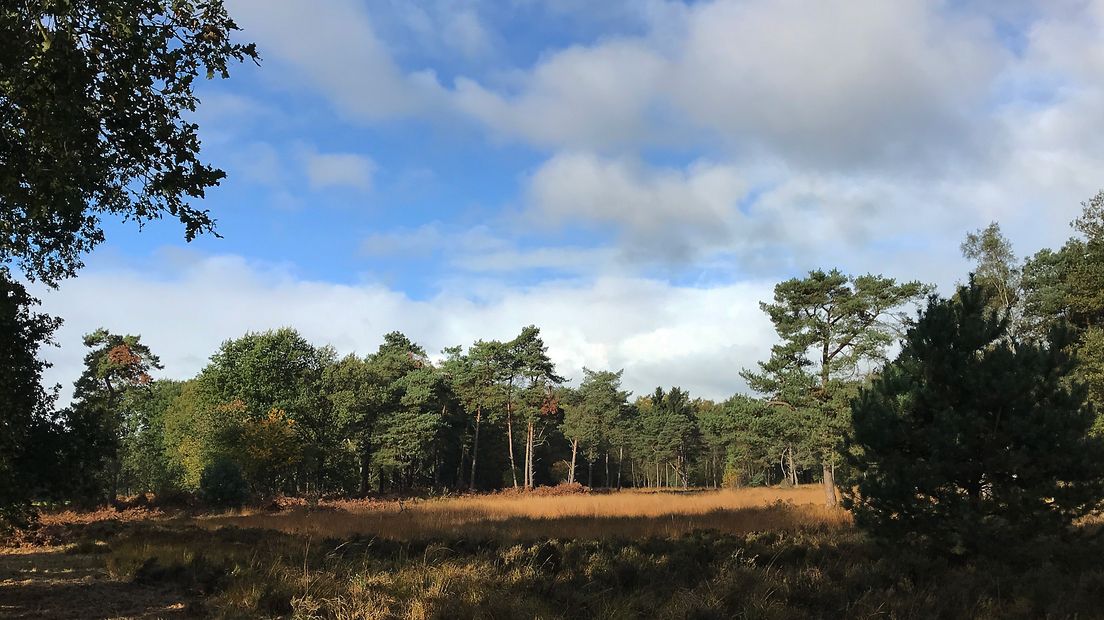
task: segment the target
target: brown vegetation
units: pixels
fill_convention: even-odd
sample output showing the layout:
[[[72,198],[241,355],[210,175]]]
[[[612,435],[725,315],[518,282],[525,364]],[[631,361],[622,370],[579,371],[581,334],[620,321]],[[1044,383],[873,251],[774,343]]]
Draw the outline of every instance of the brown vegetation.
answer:
[[[570,539],[672,537],[698,530],[710,529],[737,535],[758,530],[791,531],[804,527],[838,527],[851,523],[848,513],[823,507],[819,487],[813,485],[791,489],[756,488],[715,491],[626,491],[611,493],[577,493],[559,494],[511,493],[463,496],[455,498],[400,500],[348,500],[319,502],[319,510],[297,505],[277,513],[257,510],[199,518],[195,522],[206,529],[226,526],[273,529],[289,533],[326,537],[374,536],[398,540],[414,540],[430,538],[489,538],[508,540]]]
[[[121,617],[502,618],[873,617],[1095,617],[1104,606],[1104,574],[1098,566],[1099,544],[1043,546],[1029,561],[951,560],[876,546],[850,525],[848,513],[823,508],[818,486],[787,489],[746,489],[730,491],[576,493],[471,495],[444,499],[282,500],[269,507],[215,515],[190,515],[139,508],[44,515],[41,526],[53,534],[28,541],[49,542],[54,546],[0,550],[0,617]]]

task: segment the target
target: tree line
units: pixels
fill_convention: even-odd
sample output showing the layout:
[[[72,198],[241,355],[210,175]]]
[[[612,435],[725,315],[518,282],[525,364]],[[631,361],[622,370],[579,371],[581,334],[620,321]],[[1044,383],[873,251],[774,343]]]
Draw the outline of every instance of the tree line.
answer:
[[[183,381],[151,378],[161,361],[138,337],[99,330],[84,338],[88,351],[72,404],[56,413],[39,409],[36,446],[47,446],[64,472],[38,475],[38,498],[102,502],[118,494],[202,492],[205,477],[235,480],[247,495],[408,493],[418,491],[522,489],[568,481],[603,487],[710,487],[823,482],[827,505],[839,502],[838,471],[852,469],[846,447],[854,436],[853,406],[890,365],[889,352],[918,322],[914,307],[934,303],[931,286],[874,275],[849,276],[838,271],[815,271],[777,284],[772,300],[761,304],[777,330],[778,342],[758,367],[741,372],[756,395],[737,394],[720,402],[696,397],[676,386],[636,396],[622,388],[623,371],[582,369],[577,385],[571,387],[550,359],[538,327],[528,325],[509,341],[485,340],[445,349],[435,360],[409,336],[392,331],[372,354],[339,356],[331,346],[312,344],[292,328],[247,334],[223,343],[196,377]],[[1056,325],[1069,326],[1061,347],[1076,359],[1069,376],[1087,386],[1087,401],[1098,404],[1102,395],[1104,238],[1100,227],[1102,194],[1086,204],[1075,235],[1061,250],[1043,250],[1020,263],[997,224],[967,235],[962,252],[976,263],[970,286],[957,293],[984,297],[983,310],[1003,319],[1001,339],[1017,350],[1046,343]],[[43,339],[54,324],[24,312],[13,317],[30,342]],[[34,380],[33,366],[25,393],[48,395]]]

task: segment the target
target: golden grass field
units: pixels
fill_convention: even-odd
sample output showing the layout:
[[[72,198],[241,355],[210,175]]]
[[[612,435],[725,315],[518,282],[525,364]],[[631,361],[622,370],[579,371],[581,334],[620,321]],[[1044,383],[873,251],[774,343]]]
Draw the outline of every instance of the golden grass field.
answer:
[[[230,532],[274,530],[272,537],[263,538],[267,557],[298,548],[287,540],[304,540],[302,549],[309,549],[312,540],[364,537],[402,542],[435,539],[496,541],[510,549],[513,543],[548,540],[617,540],[672,539],[696,530],[715,530],[726,534],[848,527],[851,517],[845,512],[824,509],[819,485],[786,489],[760,488],[714,491],[650,490],[541,496],[536,494],[508,493],[417,499],[324,500],[312,508],[301,501],[289,501],[279,512],[258,508],[211,514],[142,508],[126,510],[66,511],[42,514],[36,534],[23,539],[20,547],[0,547],[0,617],[27,618],[143,617],[148,618],[187,616],[198,600],[192,586],[141,583],[136,572],[148,556],[188,563],[203,554],[239,553],[253,559],[252,545],[206,548],[203,535],[187,533],[196,530],[216,536],[238,536]],[[258,600],[249,598],[258,581],[252,580],[238,588],[231,588],[221,595],[225,605],[257,611]],[[396,572],[374,578],[396,586],[413,579],[410,568],[396,564]],[[436,571],[484,571],[482,559],[431,570]],[[341,578],[334,575],[330,586],[340,589]],[[165,542],[179,535],[188,542]],[[260,572],[271,574],[271,565]]]
[[[0,618],[388,618],[417,620],[467,618],[699,618],[974,617],[979,618],[1104,617],[1104,538],[1056,548],[1042,545],[1028,564],[981,558],[966,563],[901,546],[888,547],[866,537],[845,511],[824,509],[820,486],[709,491],[631,491],[550,495],[517,493],[400,500],[281,501],[279,510],[255,508],[215,514],[142,508],[44,514],[37,529],[9,542],[23,547],[0,548]]]
[[[398,501],[350,501],[322,502],[314,511],[301,506],[275,513],[255,510],[196,518],[197,525],[212,528],[225,526],[272,529],[294,534],[341,538],[358,535],[407,540],[434,538],[487,538],[503,540],[570,539],[671,537],[706,528],[736,535],[759,530],[787,531],[814,526],[845,526],[851,522],[847,512],[823,508],[823,491],[818,484],[788,489],[762,488],[710,491],[629,491],[546,496],[519,494],[479,495]]]

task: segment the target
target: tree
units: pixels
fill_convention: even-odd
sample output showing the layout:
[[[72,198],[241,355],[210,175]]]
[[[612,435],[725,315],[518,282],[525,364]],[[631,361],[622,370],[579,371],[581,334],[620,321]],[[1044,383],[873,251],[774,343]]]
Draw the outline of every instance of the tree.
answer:
[[[538,427],[538,423],[559,412],[555,391],[556,386],[563,383],[565,379],[557,375],[553,364],[547,353],[547,348],[540,336],[539,329],[532,325],[524,328],[517,338],[508,343],[510,366],[513,376],[510,382],[519,381],[519,389],[515,392],[525,418],[527,431],[525,449],[524,476],[524,489],[534,488],[535,448],[542,438],[537,435],[544,430]],[[516,410],[511,407],[510,415]]]
[[[1088,434],[1094,418],[1093,409],[1085,404],[1085,386],[1068,381],[1077,360],[1068,353],[1072,332],[1057,325],[1044,343],[1009,342],[1007,314],[992,311],[992,291],[972,282],[949,301],[932,297],[925,312],[906,336],[901,353],[856,400],[853,407],[856,491],[846,499],[859,524],[877,536],[895,541],[909,540],[955,554],[995,551],[1044,536],[1062,534],[1074,519],[1095,507],[1104,493],[1104,443]]]
[[[350,491],[357,489],[362,496],[370,491],[371,430],[375,422],[378,411],[376,400],[377,392],[376,376],[369,360],[351,354],[324,368],[321,389],[333,412],[333,422],[341,444],[328,461],[336,466],[328,475],[340,487]],[[354,474],[343,471],[340,464],[347,461]]]
[[[201,391],[207,408],[214,407],[216,433],[211,436],[222,442],[235,442],[242,438],[246,428],[270,419],[273,410],[291,420],[302,452],[291,460],[303,465],[294,478],[301,484],[310,484],[320,491],[326,482],[324,475],[331,455],[339,453],[340,445],[332,402],[323,393],[323,377],[326,369],[336,363],[332,348],[315,347],[292,328],[248,334],[223,343],[200,374]],[[246,453],[229,445],[212,451],[231,459]],[[248,476],[252,470],[239,460],[239,464]],[[254,486],[263,487],[265,481],[249,480]],[[292,477],[283,475],[282,480],[291,485]]]
[[[10,526],[25,524],[33,515],[31,501],[43,478],[39,469],[52,461],[35,439],[52,430],[49,420],[55,396],[41,387],[41,374],[48,364],[41,359],[39,353],[42,346],[48,343],[60,321],[34,312],[35,302],[21,284],[10,279],[5,269],[0,268],[0,384],[0,531]]]
[[[436,485],[441,463],[439,457],[441,435],[446,426],[446,415],[451,402],[451,394],[445,377],[427,362],[402,376],[392,387],[400,396],[395,408],[388,410],[379,419],[374,430],[373,442],[377,447],[372,461],[381,471],[381,478],[390,472],[401,490],[408,490],[415,484],[415,475],[431,473],[423,479]]]
[[[624,414],[630,392],[621,390],[622,371],[593,371],[584,367],[584,377],[577,391],[569,396],[569,400],[564,407],[564,417],[560,430],[571,443],[572,453],[569,477],[569,483],[574,481],[578,449],[581,445],[591,469],[600,452],[605,451],[607,466],[605,484],[611,487],[608,466],[610,449],[616,444],[619,449],[619,467],[628,438],[625,428]]]
[[[458,349],[445,350],[451,355],[444,372],[431,363],[424,349],[399,332],[386,334],[377,352],[367,358],[362,376],[358,381],[362,391],[363,425],[356,430],[362,461],[362,491],[367,492],[369,484],[368,472],[376,473],[381,492],[387,485],[406,491],[416,484],[427,483],[436,486],[461,481],[462,473],[444,476],[445,464],[459,461],[461,452],[456,441],[465,422],[462,415],[461,398],[453,391],[457,373],[461,373]]]
[[[453,391],[460,399],[464,408],[469,414],[474,412],[474,424],[469,483],[469,489],[474,490],[476,485],[476,476],[482,426],[485,412],[492,412],[501,407],[503,398],[502,387],[498,382],[499,370],[496,362],[502,358],[502,344],[497,341],[489,341],[477,340],[468,350],[467,355],[461,355],[459,346],[445,351],[449,356],[445,369],[451,378]]]
[[[69,467],[80,474],[73,477],[70,491],[73,497],[83,502],[94,503],[113,500],[118,492],[122,464],[120,454],[126,433],[128,395],[137,390],[148,390],[152,380],[150,371],[163,368],[159,360],[141,340],[141,336],[113,334],[102,328],[84,336],[84,344],[89,350],[84,359],[85,369],[75,383],[74,402],[60,415],[68,432]]]
[[[1059,251],[1044,249],[1029,259],[1025,265],[1023,281],[1026,336],[1043,342],[1054,325],[1066,324],[1074,331],[1075,340],[1071,345],[1079,362],[1074,375],[1087,385],[1089,400],[1099,412],[1104,411],[1104,305],[1104,227],[1104,190],[1083,204],[1083,214],[1072,224],[1083,236],[1071,238]]]
[[[713,431],[722,436],[726,446],[728,474],[752,483],[769,484],[773,479],[772,472],[776,464],[783,480],[792,485],[797,485],[800,470],[817,463],[812,458],[816,453],[809,429],[817,426],[817,413],[816,409],[792,407],[789,403],[798,401],[796,397],[789,397],[782,400],[766,401],[738,395],[724,402],[719,409],[723,414],[721,431]]]
[[[163,368],[158,357],[142,342],[140,336],[114,334],[101,327],[83,338],[84,346],[90,349],[84,358],[85,369],[75,384],[74,397],[81,400],[102,399],[109,409],[114,407],[122,395],[128,390],[136,387],[147,386],[152,382],[150,371]]]
[[[1104,240],[1104,190],[1100,190],[1093,198],[1082,203],[1082,214],[1072,223],[1073,227],[1089,239]]]
[[[199,378],[194,378],[180,385],[180,393],[173,398],[164,412],[164,455],[173,474],[173,483],[177,488],[187,491],[198,491],[206,467],[218,460],[230,460],[235,451],[233,446],[225,446],[226,427],[231,424]]]
[[[897,283],[894,279],[871,275],[852,277],[835,270],[828,272],[815,270],[802,279],[794,278],[778,284],[774,290],[774,303],[761,303],[761,308],[769,315],[782,342],[772,347],[771,359],[760,363],[760,372],[745,371],[741,373],[755,391],[768,395],[772,401],[805,415],[811,410],[817,414],[808,417],[815,426],[808,429],[810,441],[821,461],[826,504],[833,507],[838,503],[834,477],[837,449],[849,426],[848,398],[855,391],[855,382],[870,365],[884,359],[885,351],[908,316],[901,311],[902,306],[923,296],[929,288],[918,282]]]
[[[687,487],[689,483],[689,464],[700,444],[700,434],[694,420],[693,407],[689,394],[676,386],[666,392],[658,386],[652,395],[637,400],[638,421],[637,438],[639,451],[652,457],[655,467],[655,486],[671,486],[668,472],[673,469],[677,482]]]
[[[182,393],[184,382],[158,379],[144,389],[127,391],[120,409],[124,412],[123,425],[123,438],[120,451],[121,473],[120,487],[128,491],[161,493],[178,489],[177,482],[182,474],[170,461],[165,432],[165,414],[174,400]]]
[[[228,15],[221,0],[85,0],[66,2],[15,0],[0,10],[0,163],[0,265],[17,262],[27,276],[52,284],[78,271],[83,255],[105,239],[100,219],[106,214],[141,224],[168,215],[183,223],[186,240],[213,230],[214,223],[208,212],[189,205],[226,175],[199,160],[198,126],[184,117],[200,103],[192,90],[199,75],[227,77],[231,62],[258,58],[254,46],[230,41],[238,27]]]
[[[993,222],[985,228],[967,234],[966,238],[960,247],[964,257],[975,262],[974,275],[975,284],[991,290],[991,299],[995,309],[1009,313],[1013,328],[1017,327],[1019,312],[1017,306],[1020,299],[1020,289],[1021,269],[1010,242],[1002,233],[998,222]]]

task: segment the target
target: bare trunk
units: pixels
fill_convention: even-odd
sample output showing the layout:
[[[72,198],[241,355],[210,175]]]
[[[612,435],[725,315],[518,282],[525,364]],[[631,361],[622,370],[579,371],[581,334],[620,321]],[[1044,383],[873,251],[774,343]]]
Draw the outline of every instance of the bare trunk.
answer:
[[[574,483],[575,476],[576,460],[578,443],[578,439],[574,439],[572,442],[572,448],[571,463],[568,476],[568,483]]]
[[[481,419],[481,414],[482,408],[478,405],[477,412],[475,430],[472,454],[471,471],[469,486],[470,491],[475,489],[476,465],[479,443]]]
[[[604,485],[606,488],[610,488],[610,481],[609,458],[609,453],[608,448],[605,453],[605,474]]]
[[[516,478],[516,468],[512,435],[512,415],[508,406],[507,425],[509,456],[511,467],[511,471],[513,486],[515,489],[519,486]]]
[[[837,507],[838,501],[835,486],[833,466],[826,460],[822,463],[823,479],[823,484],[825,495],[826,507]]]
[[[797,485],[798,481],[796,473],[796,469],[793,456],[793,450],[792,445],[788,450],[788,458],[790,473],[791,484],[795,486]]]
[[[537,453],[535,453],[535,448],[537,448],[537,429],[534,429],[533,420],[529,420],[529,469],[528,473],[529,483],[529,487],[531,490],[534,486],[533,481],[533,472],[538,469],[534,465],[537,464]]]
[[[529,482],[529,466],[531,438],[531,424],[527,422],[526,429],[525,447],[523,465],[523,488],[528,489],[530,485]]]
[[[620,490],[621,488],[621,479],[623,456],[623,446],[619,448],[619,453],[617,467],[617,489]]]

